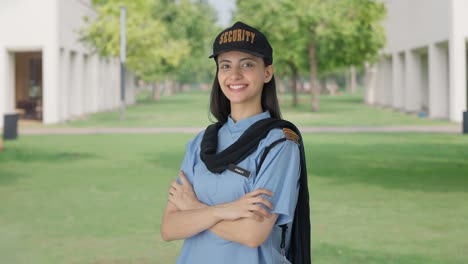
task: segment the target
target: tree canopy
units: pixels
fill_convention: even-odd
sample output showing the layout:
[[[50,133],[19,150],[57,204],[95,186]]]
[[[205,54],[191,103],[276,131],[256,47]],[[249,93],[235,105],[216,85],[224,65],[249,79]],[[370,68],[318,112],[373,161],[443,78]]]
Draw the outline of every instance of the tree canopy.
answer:
[[[267,34],[271,41],[275,51],[277,69],[290,69],[289,72],[293,74],[294,70],[301,72],[309,71],[312,88],[312,110],[316,112],[319,108],[318,97],[319,93],[318,82],[318,74],[322,74],[353,65],[361,66],[364,62],[375,60],[379,50],[383,47],[385,41],[383,27],[379,24],[385,14],[385,4],[372,0],[270,0],[267,5],[258,0],[237,0],[237,12],[235,17],[260,28]]]
[[[216,18],[214,10],[206,1],[172,0],[120,0],[116,1],[100,0],[94,0],[93,3],[97,11],[97,17],[93,19],[87,19],[88,25],[82,31],[83,40],[96,50],[101,56],[113,56],[118,57],[120,52],[120,7],[125,6],[127,10],[126,26],[127,44],[127,52],[126,66],[137,74],[142,79],[152,82],[162,80],[168,75],[177,80],[188,83],[204,81],[209,77],[208,69],[213,63],[207,59],[209,52],[209,46],[208,41],[218,30],[215,24]]]
[[[375,0],[271,0],[267,3],[259,0],[236,0],[237,8],[233,19],[240,20],[262,30],[268,37],[274,49],[276,74],[290,77],[294,92],[295,82],[299,75],[309,74],[311,86],[312,110],[317,111],[319,107],[318,97],[319,93],[318,76],[352,66],[361,66],[367,61],[375,60],[385,41],[383,28],[380,23],[386,12],[384,4]],[[124,5],[127,9],[127,67],[143,79],[152,82],[164,79],[168,76],[172,79],[184,83],[193,83],[210,80],[214,73],[212,60],[206,59],[210,55],[212,40],[221,29],[216,25],[216,13],[206,0],[94,0],[93,3],[98,13],[96,18],[90,19],[87,27],[82,31],[83,39],[104,56],[119,56],[119,9]]]

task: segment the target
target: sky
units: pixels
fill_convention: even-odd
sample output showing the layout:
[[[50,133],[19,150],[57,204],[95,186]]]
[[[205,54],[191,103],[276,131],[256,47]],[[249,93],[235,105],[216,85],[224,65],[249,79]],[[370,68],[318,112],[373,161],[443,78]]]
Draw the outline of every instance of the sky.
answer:
[[[222,26],[229,26],[231,22],[231,13],[235,8],[235,0],[208,0],[209,3],[214,6],[218,13],[218,24]]]

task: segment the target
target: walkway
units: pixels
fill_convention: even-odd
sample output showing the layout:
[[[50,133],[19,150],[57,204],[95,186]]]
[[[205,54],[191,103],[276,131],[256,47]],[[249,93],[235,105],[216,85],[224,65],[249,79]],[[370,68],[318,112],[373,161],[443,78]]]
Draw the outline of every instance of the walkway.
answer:
[[[201,127],[190,127],[138,128],[118,128],[114,127],[104,128],[100,128],[96,127],[92,128],[33,128],[19,127],[19,135],[67,135],[90,134],[147,134],[170,133],[177,133],[194,134],[204,129]],[[460,134],[462,131],[461,127],[453,126],[387,126],[385,127],[300,127],[301,133],[390,133],[407,132],[430,133],[441,133]]]

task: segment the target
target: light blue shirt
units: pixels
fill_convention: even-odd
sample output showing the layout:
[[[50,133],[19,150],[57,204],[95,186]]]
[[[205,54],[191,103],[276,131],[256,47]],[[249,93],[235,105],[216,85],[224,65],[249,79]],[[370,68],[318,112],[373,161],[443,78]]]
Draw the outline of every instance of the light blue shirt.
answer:
[[[264,264],[280,264],[282,258],[280,253],[281,229],[278,225],[288,224],[286,250],[289,246],[290,231],[298,195],[300,168],[300,154],[298,145],[294,142],[289,140],[280,143],[270,150],[262,165],[257,176],[256,169],[260,161],[264,148],[268,146],[275,141],[286,136],[281,129],[273,129],[260,143],[257,150],[237,165],[251,172],[248,178],[227,170],[219,174],[211,173],[200,158],[200,145],[204,132],[203,131],[187,144],[186,151],[181,168],[192,185],[199,200],[204,203],[211,206],[223,203],[231,202],[258,188],[264,188],[270,190],[274,193],[273,197],[267,197],[272,203],[274,208],[271,212],[279,215],[271,233],[264,243],[257,248],[253,248],[234,242],[226,240],[207,230],[186,239],[177,262],[179,264]],[[233,144],[244,132],[250,126],[257,121],[270,117],[269,111],[235,122],[230,117],[218,132],[218,153]]]

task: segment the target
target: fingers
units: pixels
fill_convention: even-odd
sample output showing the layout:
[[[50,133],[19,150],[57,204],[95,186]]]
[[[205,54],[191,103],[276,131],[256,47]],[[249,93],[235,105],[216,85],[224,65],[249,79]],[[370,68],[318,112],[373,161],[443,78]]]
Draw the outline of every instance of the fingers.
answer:
[[[254,220],[259,222],[263,222],[264,221],[264,217],[263,216],[259,214],[254,212],[250,212],[248,216],[248,218],[252,218]]]
[[[273,205],[269,200],[264,197],[260,196],[252,198],[251,197],[251,201],[249,201],[253,204],[262,204],[269,208],[271,210],[273,210],[274,206]]]
[[[184,171],[179,171],[179,174],[178,174],[181,180],[183,186],[184,185],[189,184],[189,182],[183,172]]]
[[[271,197],[273,196],[273,192],[269,190],[261,188],[260,188],[258,189],[257,189],[247,194],[248,196],[253,197],[261,195],[261,194],[266,195]]]
[[[267,199],[263,196],[259,196],[262,195],[262,194],[265,195],[272,197],[273,196],[273,192],[270,191],[265,189],[256,189],[256,190],[247,194],[246,195],[249,203],[255,204],[259,203],[264,205],[270,209],[271,210],[273,210],[273,204]]]
[[[265,208],[260,205],[256,204],[258,205],[253,205],[250,207],[250,211],[255,213],[260,216],[270,218],[271,216],[271,215]]]
[[[172,188],[176,190],[179,190],[177,189],[181,186],[180,185],[176,180],[173,180],[171,183],[171,187],[169,188]]]

